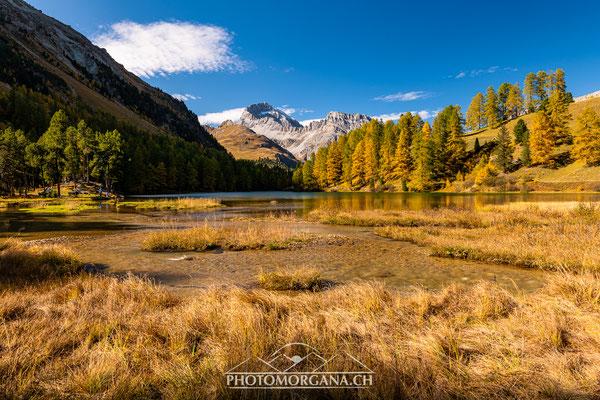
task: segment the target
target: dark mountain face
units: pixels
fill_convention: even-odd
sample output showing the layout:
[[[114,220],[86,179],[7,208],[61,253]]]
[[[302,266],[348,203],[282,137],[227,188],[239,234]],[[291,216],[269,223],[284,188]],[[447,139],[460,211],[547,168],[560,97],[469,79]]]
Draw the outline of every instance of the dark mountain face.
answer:
[[[188,110],[184,103],[149,85],[128,71],[118,63],[104,50],[92,44],[87,38],[68,26],[42,13],[21,0],[0,0],[0,81],[10,85],[22,85],[43,93],[55,93],[64,98],[77,97],[92,107],[108,113],[141,129],[157,133],[172,133],[189,141],[196,141],[207,147],[221,148],[217,141],[200,125],[195,114]]]

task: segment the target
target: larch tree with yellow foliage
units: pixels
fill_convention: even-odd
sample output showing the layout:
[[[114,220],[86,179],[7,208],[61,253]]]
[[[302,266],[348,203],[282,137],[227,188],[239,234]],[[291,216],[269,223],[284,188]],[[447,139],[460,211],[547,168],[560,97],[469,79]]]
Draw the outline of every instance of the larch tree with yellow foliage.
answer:
[[[328,147],[322,147],[318,149],[314,165],[313,173],[319,187],[323,188],[327,186],[327,159]]]
[[[402,129],[398,138],[397,144],[394,156],[394,166],[393,175],[394,179],[399,179],[402,183],[402,188],[407,188],[406,184],[412,171],[411,142],[412,142],[411,133],[408,129]]]
[[[394,157],[396,145],[398,127],[390,120],[385,123],[383,131],[383,141],[380,149],[381,157],[381,166],[380,171],[381,179],[386,182],[393,180],[394,170]]]
[[[588,106],[577,118],[577,123],[574,154],[577,159],[585,161],[588,166],[596,165],[600,164],[600,118],[596,112]]]
[[[365,141],[365,152],[364,159],[365,169],[364,167],[365,175],[365,180],[368,185],[373,186],[375,185],[379,178],[378,173],[378,152],[377,145],[373,137],[368,137]]]
[[[537,164],[550,165],[554,163],[552,158],[557,139],[556,132],[549,114],[546,109],[541,110],[535,114],[531,122],[529,142],[532,163]]]
[[[487,90],[486,96],[485,107],[485,117],[488,128],[493,128],[497,124],[498,120],[498,102],[496,94],[493,87],[490,85]]]
[[[473,130],[480,129],[484,126],[485,116],[484,99],[482,93],[478,93],[472,100],[467,111],[466,120],[466,125],[468,129]]]
[[[341,183],[342,173],[342,158],[341,153],[338,147],[338,143],[334,141],[329,147],[327,155],[327,184],[330,186],[335,186]]]
[[[351,185],[354,187],[360,187],[364,186],[365,182],[365,150],[364,141],[362,140],[358,142],[352,156],[351,179]]]
[[[523,107],[524,102],[522,93],[518,83],[515,83],[510,89],[507,100],[506,104],[507,112],[509,118],[516,118],[521,114]]]

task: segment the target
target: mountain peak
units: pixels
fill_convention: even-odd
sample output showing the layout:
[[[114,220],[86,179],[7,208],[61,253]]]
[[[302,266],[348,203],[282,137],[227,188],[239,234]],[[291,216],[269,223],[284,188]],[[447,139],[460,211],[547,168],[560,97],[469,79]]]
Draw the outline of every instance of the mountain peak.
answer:
[[[266,102],[261,102],[263,103],[252,104],[245,109],[240,118],[240,123],[249,126],[245,123],[252,123],[253,120],[270,119],[279,124],[287,128],[301,128],[302,126],[299,122],[281,110],[275,108]]]
[[[306,157],[319,148],[330,143],[335,140],[341,135],[359,127],[371,120],[368,116],[360,114],[350,114],[334,111],[327,114],[326,118],[319,120],[314,120],[305,126],[284,112],[264,102],[251,105],[245,108],[240,118],[239,123],[272,140],[299,158]]]

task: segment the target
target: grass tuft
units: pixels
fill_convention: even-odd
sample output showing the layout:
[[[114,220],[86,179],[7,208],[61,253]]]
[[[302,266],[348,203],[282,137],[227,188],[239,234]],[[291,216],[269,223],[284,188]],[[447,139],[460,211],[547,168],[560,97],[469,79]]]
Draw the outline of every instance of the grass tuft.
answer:
[[[7,239],[0,244],[0,279],[6,282],[15,281],[21,281],[40,280],[59,277],[79,273],[83,268],[83,264],[73,252],[66,248],[58,245],[29,245],[14,239]]]
[[[203,251],[218,248],[233,250],[274,250],[287,249],[307,240],[311,237],[304,233],[293,230],[280,224],[254,225],[249,224],[245,226],[215,227],[207,225],[184,229],[166,229],[149,234],[142,242],[142,249],[148,251]]]
[[[278,268],[274,271],[268,273],[261,269],[257,277],[259,286],[265,289],[283,291],[320,291],[328,286],[326,282],[321,276],[319,270],[312,268]]]

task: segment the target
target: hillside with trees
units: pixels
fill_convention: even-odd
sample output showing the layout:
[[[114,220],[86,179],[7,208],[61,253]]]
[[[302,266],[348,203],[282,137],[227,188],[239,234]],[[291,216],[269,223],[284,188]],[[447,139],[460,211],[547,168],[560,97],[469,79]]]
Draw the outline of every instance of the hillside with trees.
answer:
[[[550,73],[544,71],[526,75],[523,93],[519,84],[503,83],[497,90],[490,86],[484,94],[476,93],[464,116],[459,105],[449,105],[438,114],[431,124],[410,113],[401,116],[397,123],[374,120],[321,149],[295,170],[293,178],[294,187],[305,190],[376,190],[429,191],[433,190],[466,191],[510,191],[540,189],[562,190],[561,184],[550,187],[537,184],[541,177],[555,173],[562,176],[565,169],[580,171],[570,177],[571,184],[563,186],[565,190],[588,188],[592,183],[600,187],[598,148],[600,144],[598,117],[600,99],[592,99],[573,104],[572,95],[566,91],[565,72],[558,69]]]
[[[18,192],[42,184],[59,184],[64,181],[84,179],[97,179],[118,193],[135,194],[206,191],[273,190],[288,188],[291,183],[291,173],[285,168],[271,163],[236,160],[199,123],[196,115],[182,102],[144,82],[110,57],[106,51],[95,46],[83,35],[20,0],[0,3],[0,134],[0,194]]]

